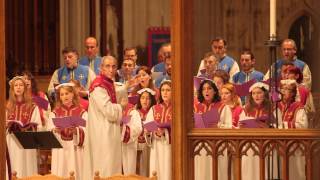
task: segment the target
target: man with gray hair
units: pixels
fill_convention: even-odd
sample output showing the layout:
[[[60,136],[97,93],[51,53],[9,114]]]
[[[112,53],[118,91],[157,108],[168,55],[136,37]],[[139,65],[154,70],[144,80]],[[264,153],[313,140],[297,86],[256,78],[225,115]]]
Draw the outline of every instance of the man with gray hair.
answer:
[[[88,120],[86,128],[86,135],[84,147],[84,162],[83,175],[84,179],[93,179],[93,172],[99,171],[101,176],[110,176],[114,174],[121,173],[121,142],[120,121],[122,117],[122,112],[125,108],[127,104],[127,100],[120,100],[119,105],[117,102],[116,92],[113,78],[117,68],[117,60],[111,56],[104,56],[100,66],[100,74],[92,83],[89,90],[90,93],[89,98]]]

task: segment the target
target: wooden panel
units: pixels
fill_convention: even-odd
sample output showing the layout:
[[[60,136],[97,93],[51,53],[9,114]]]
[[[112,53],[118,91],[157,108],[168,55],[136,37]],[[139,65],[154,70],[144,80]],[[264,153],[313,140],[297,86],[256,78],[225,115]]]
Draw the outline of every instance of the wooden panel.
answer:
[[[190,0],[173,0],[171,5],[172,9],[171,15],[172,21],[171,27],[172,27],[172,36],[173,59],[172,64],[173,72],[172,70],[173,92],[173,107],[172,150],[172,166],[173,170],[172,179],[177,180],[189,179],[193,176],[191,171],[187,172],[187,167],[191,164],[188,158],[189,153],[187,150],[187,132],[192,126],[191,120],[193,109],[192,103],[193,91],[193,87],[192,81],[193,75],[189,72],[192,69],[193,63],[192,59],[193,55],[192,24],[193,26],[192,13],[193,2]]]
[[[28,70],[37,75],[52,74],[55,69],[59,66],[59,22],[59,1],[41,0],[28,1],[10,0],[5,3],[7,8],[6,15],[6,30],[8,39],[6,52],[7,55],[6,60],[7,62],[8,76],[11,77],[15,74],[24,70]]]
[[[275,157],[274,154],[276,152],[280,167],[279,170],[281,179],[287,179],[291,178],[290,175],[293,175],[292,171],[289,167],[290,162],[295,156],[300,155],[305,158],[306,168],[300,170],[304,170],[306,179],[319,179],[318,175],[315,170],[318,166],[314,165],[311,156],[314,161],[319,161],[320,142],[320,138],[319,136],[320,130],[300,129],[289,129],[287,130],[281,129],[203,129],[193,129],[188,135],[190,147],[189,147],[192,151],[190,159],[194,158],[196,155],[200,155],[199,152],[204,149],[209,156],[212,156],[213,179],[217,179],[217,171],[216,171],[218,163],[217,156],[225,156],[224,151],[227,150],[228,154],[227,158],[229,159],[228,170],[229,168],[228,177],[240,180],[241,178],[241,161],[242,157],[248,154],[249,150],[259,157],[260,163],[259,171],[261,180],[266,178],[267,173],[265,159],[271,157]],[[276,164],[277,162],[271,161],[269,167],[273,167],[272,163]],[[209,148],[204,148],[205,143],[209,145]],[[195,169],[188,169],[188,172],[193,172]],[[194,176],[188,176],[188,179],[194,179]],[[302,158],[300,163],[304,163]],[[190,161],[189,163],[194,163],[194,161]],[[194,166],[190,166],[189,168],[194,168]],[[273,174],[276,176],[277,172]]]
[[[5,120],[4,122],[5,116],[5,107],[6,97],[4,89],[6,89],[6,68],[4,58],[5,60],[5,4],[4,0],[0,0],[0,60],[1,58],[0,65],[0,89],[2,89],[2,91],[0,91],[0,116],[2,120],[0,122],[0,177],[5,177],[5,172],[6,168],[5,159],[6,159],[5,154],[6,145],[5,136]]]

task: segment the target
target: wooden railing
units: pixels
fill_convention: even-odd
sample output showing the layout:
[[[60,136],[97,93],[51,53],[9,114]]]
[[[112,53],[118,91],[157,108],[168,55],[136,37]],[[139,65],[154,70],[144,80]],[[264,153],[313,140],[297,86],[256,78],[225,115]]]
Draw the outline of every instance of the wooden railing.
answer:
[[[320,145],[320,130],[302,129],[290,129],[288,130],[278,129],[198,129],[193,129],[188,135],[188,155],[189,159],[188,162],[195,162],[195,157],[201,153],[199,152],[205,150],[208,156],[212,158],[212,162],[211,166],[212,170],[212,180],[218,180],[218,158],[227,154],[228,162],[228,180],[233,176],[233,179],[240,180],[241,178],[242,167],[241,162],[243,156],[247,154],[248,150],[253,151],[253,154],[259,157],[259,173],[260,180],[267,179],[273,179],[270,175],[267,159],[272,155],[277,154],[280,160],[276,163],[279,165],[279,179],[285,180],[289,180],[289,161],[290,157],[295,156],[295,153],[299,151],[305,162],[305,172],[306,180],[320,179],[319,167]],[[188,177],[194,177],[189,179],[195,179],[195,163],[188,163]]]

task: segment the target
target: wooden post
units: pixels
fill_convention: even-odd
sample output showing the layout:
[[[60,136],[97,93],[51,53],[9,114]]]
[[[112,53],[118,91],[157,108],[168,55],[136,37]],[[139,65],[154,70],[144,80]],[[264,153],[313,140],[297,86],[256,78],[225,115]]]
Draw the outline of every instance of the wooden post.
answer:
[[[0,95],[0,115],[1,119],[0,124],[0,177],[6,177],[6,171],[5,173],[6,167],[6,159],[5,154],[6,150],[5,129],[5,109],[6,95],[5,91],[6,87],[6,72],[5,59],[6,61],[5,54],[5,0],[0,0],[0,90],[1,88]]]
[[[212,173],[213,180],[218,180],[218,156],[217,151],[218,153],[218,148],[216,144],[217,141],[213,142],[215,143],[212,143],[211,149],[212,147],[212,172],[213,174]]]
[[[192,128],[193,124],[191,121],[193,114],[193,82],[192,67],[193,63],[192,32],[193,27],[192,14],[192,8],[193,0],[173,0],[171,3],[172,14],[171,19],[171,41],[173,50],[172,55],[173,59],[172,64],[172,70],[173,106],[172,138],[172,179],[177,180],[193,179],[195,177],[188,177],[187,175],[191,169],[188,155],[189,155],[188,149],[187,132]],[[193,151],[190,148],[189,151]]]
[[[260,180],[264,180],[265,178],[265,162],[264,151],[261,151],[260,154],[259,158],[260,156]]]

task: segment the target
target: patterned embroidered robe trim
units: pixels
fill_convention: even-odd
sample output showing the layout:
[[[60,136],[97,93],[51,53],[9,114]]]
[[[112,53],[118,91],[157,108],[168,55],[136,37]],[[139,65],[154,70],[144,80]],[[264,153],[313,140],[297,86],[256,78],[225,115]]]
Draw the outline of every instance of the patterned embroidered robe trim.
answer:
[[[28,106],[26,103],[22,102],[17,102],[14,108],[14,111],[11,112],[7,114],[7,119],[8,121],[12,120],[16,120],[21,122],[24,126],[30,123],[31,118],[34,110],[36,106],[37,105],[33,104],[29,107]]]
[[[262,117],[269,116],[269,114],[268,110],[264,109],[266,108],[258,107],[254,107],[252,111],[248,112],[247,109],[244,108],[245,115],[249,117],[257,118]]]
[[[237,128],[239,127],[239,123],[240,115],[243,110],[241,106],[236,106],[232,108],[231,107],[232,115],[232,126],[233,128]]]
[[[225,105],[220,102],[217,102],[209,104],[209,105],[203,102],[204,103],[197,102],[199,103],[195,103],[194,105],[194,109],[195,113],[197,113],[201,114],[211,110],[211,109],[216,108],[217,108],[219,113],[221,113],[222,110],[224,106]]]
[[[90,94],[96,87],[100,87],[105,89],[106,90],[107,90],[109,97],[110,95],[111,101],[112,103],[116,103],[116,93],[113,80],[109,79],[109,78],[104,76],[100,74],[96,78],[92,83],[89,89]]]
[[[140,115],[142,124],[143,127],[143,121],[145,121],[147,114],[148,113],[150,108],[148,110],[140,109],[138,111]],[[146,143],[146,140],[144,136],[144,130],[143,130],[138,138],[138,143]]]
[[[168,106],[163,103],[162,103],[155,105],[151,108],[153,108],[153,116],[155,121],[159,123],[170,123],[172,120],[172,106],[171,104],[169,105]],[[169,138],[169,142],[171,145],[171,128],[168,128]]]
[[[54,110],[53,113],[54,113],[56,117],[64,117],[73,116],[82,117],[82,116],[85,111],[81,106],[77,106],[73,105],[69,107],[62,105]],[[73,132],[70,131],[70,129],[63,129],[60,134],[62,140],[69,141],[73,140]],[[77,128],[79,133],[79,142],[78,146],[82,146],[84,141],[84,137],[85,135],[83,129],[79,128]]]
[[[288,128],[296,128],[295,125],[295,118],[296,114],[299,109],[303,109],[303,105],[299,102],[294,102],[290,104],[285,104],[284,102],[280,102],[278,107],[280,110],[282,114],[282,119],[283,121],[288,123]]]
[[[128,143],[130,139],[130,127],[127,125],[125,125],[125,130],[123,130],[122,139],[123,139],[123,143]],[[128,116],[133,109],[134,109],[134,105],[129,103],[128,103],[126,108],[123,112],[123,117]]]

